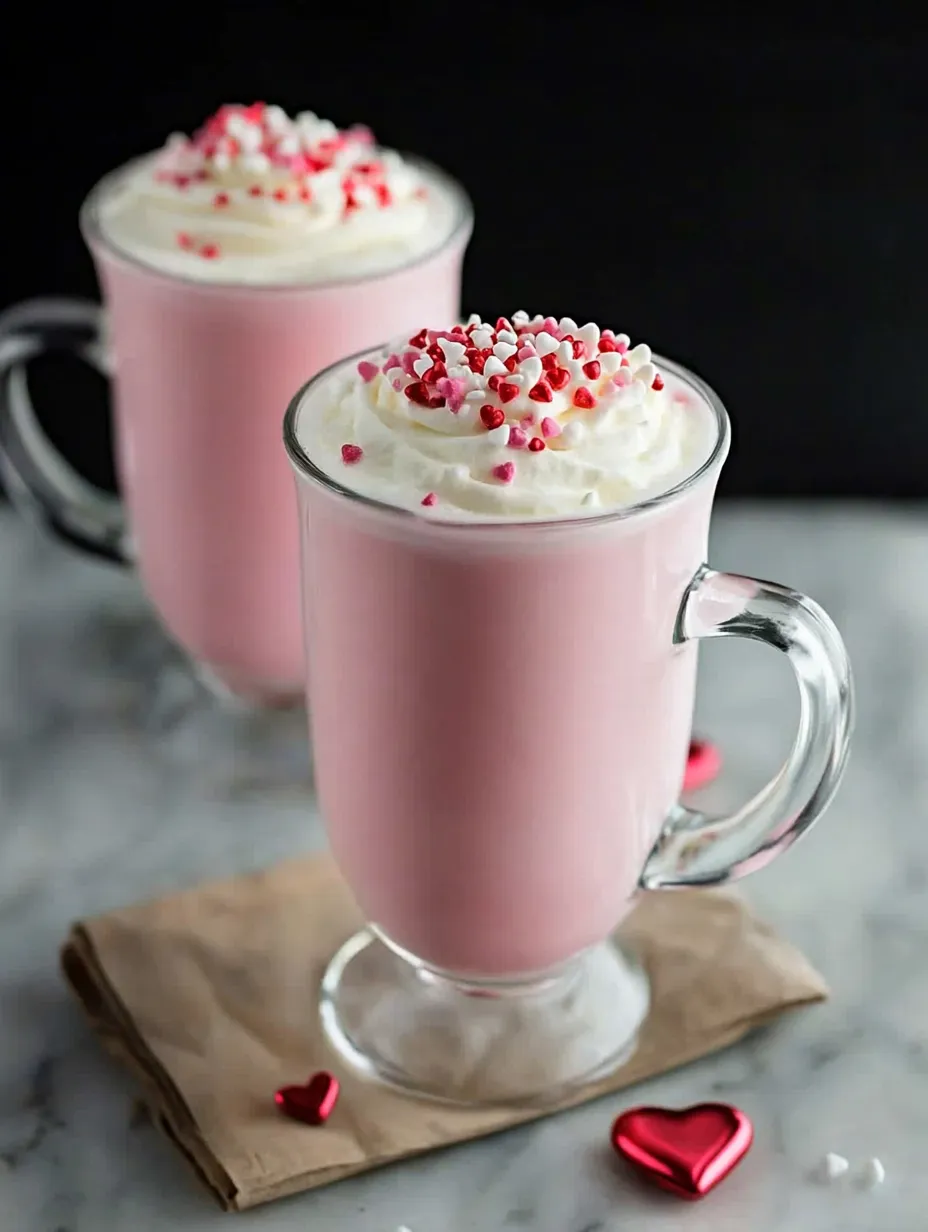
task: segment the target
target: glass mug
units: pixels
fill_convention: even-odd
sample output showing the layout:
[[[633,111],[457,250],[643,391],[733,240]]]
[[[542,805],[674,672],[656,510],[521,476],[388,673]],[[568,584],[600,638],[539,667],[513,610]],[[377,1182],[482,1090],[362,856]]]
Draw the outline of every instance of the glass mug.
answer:
[[[710,407],[718,430],[710,458],[677,487],[627,509],[544,523],[446,523],[364,498],[319,469],[298,442],[305,401],[346,364],[317,375],[291,402],[283,431],[298,491],[311,735],[320,805],[333,854],[369,925],[334,956],[322,981],[321,1016],[332,1045],[361,1071],[416,1092],[467,1103],[557,1100],[615,1068],[629,1056],[648,1006],[647,978],[612,935],[641,892],[723,883],[764,865],[803,834],[828,805],[844,770],[852,724],[852,680],[846,650],[831,620],[815,602],[782,586],[713,571],[704,564],[716,482],[729,447],[730,427],[723,404],[701,380],[675,363],[656,359]],[[752,638],[784,652],[796,674],[802,711],[795,742],[784,769],[745,807],[729,817],[708,818],[677,804],[687,756],[700,638]]]
[[[165,273],[118,249],[100,224],[100,204],[130,167],[102,179],[81,208],[81,229],[96,264],[107,310],[80,300],[27,301],[0,316],[0,472],[11,497],[69,543],[111,560],[135,565],[162,623],[209,685],[259,703],[276,704],[301,697],[305,678],[299,608],[299,552],[293,490],[279,441],[279,410],[308,375],[363,346],[373,346],[398,327],[418,328],[420,320],[453,321],[459,314],[463,255],[472,229],[472,210],[464,191],[436,168],[414,159],[427,175],[447,187],[458,205],[454,224],[441,246],[386,273],[311,285],[212,284]],[[67,348],[103,370],[112,368],[117,471],[125,504],[90,486],[66,463],[43,434],[30,403],[25,368],[29,358],[48,348]]]

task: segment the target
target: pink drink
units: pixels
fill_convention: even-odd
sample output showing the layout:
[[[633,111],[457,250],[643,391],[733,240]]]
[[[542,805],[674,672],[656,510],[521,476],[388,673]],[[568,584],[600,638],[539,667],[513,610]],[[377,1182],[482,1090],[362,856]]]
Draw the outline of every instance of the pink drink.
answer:
[[[280,287],[213,286],[167,276],[124,259],[91,230],[91,240],[109,313],[120,485],[126,501],[138,567],[149,595],[168,631],[191,656],[236,693],[267,699],[297,695],[304,688],[303,643],[300,621],[298,540],[292,481],[279,441],[279,409],[307,376],[361,345],[373,346],[402,320],[413,326],[421,318],[452,321],[458,311],[465,232],[430,257],[398,271],[343,285]]]
[[[303,692],[304,664],[299,608],[299,559],[293,489],[279,441],[279,410],[309,375],[422,319],[451,322],[459,310],[462,259],[472,224],[469,203],[460,188],[434,167],[378,147],[366,127],[343,130],[307,111],[290,118],[278,106],[223,106],[191,138],[175,134],[164,147],[103,179],[82,209],[82,229],[95,259],[106,308],[105,339],[93,338],[99,324],[86,305],[36,301],[5,313],[0,368],[0,449],[16,490],[25,490],[67,542],[137,567],[161,621],[208,682],[258,702],[292,701]],[[48,345],[69,346],[91,362],[104,350],[113,376],[117,468],[124,508],[70,475],[21,397],[5,400],[4,372]]]
[[[776,585],[714,572],[704,565],[714,488],[730,442],[727,416],[716,396],[691,373],[608,330],[518,312],[491,325],[474,318],[449,330],[423,330],[319,374],[292,401],[283,429],[299,495],[310,723],[320,804],[335,856],[370,925],[339,947],[321,981],[319,1011],[328,1039],[342,1059],[368,1076],[467,1105],[559,1101],[612,1070],[629,1057],[649,1004],[647,977],[613,932],[644,889],[719,883],[760,866],[797,838],[829,802],[844,766],[852,713],[849,665],[835,626],[814,602]],[[678,806],[689,744],[699,638],[736,635],[763,641],[786,653],[795,668],[802,712],[795,744],[783,772],[731,818],[708,819]]]
[[[681,790],[694,699],[696,645],[672,648],[673,629],[683,592],[705,556],[716,471],[679,499],[648,514],[602,526],[451,528],[386,521],[375,511],[302,484],[312,739],[319,796],[333,851],[366,916],[396,944],[441,970],[497,976],[543,971],[606,937],[632,904],[641,868]]]

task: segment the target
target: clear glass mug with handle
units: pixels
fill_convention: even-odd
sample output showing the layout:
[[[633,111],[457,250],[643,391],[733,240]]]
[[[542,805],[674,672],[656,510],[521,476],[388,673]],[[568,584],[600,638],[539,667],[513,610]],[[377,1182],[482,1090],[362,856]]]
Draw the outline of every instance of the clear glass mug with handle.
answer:
[[[402,320],[453,320],[459,312],[463,256],[472,228],[472,208],[462,188],[432,164],[410,159],[455,205],[447,234],[432,249],[378,273],[308,284],[208,282],[165,271],[123,250],[107,230],[104,205],[134,168],[132,163],[101,180],[80,211],[81,231],[94,259],[106,306],[66,298],[29,301],[0,314],[0,475],[12,500],[70,546],[137,569],[158,617],[200,677],[218,693],[272,706],[302,697],[304,668],[299,606],[299,555],[291,480],[279,446],[279,408],[309,375],[361,346],[374,345]],[[49,348],[72,352],[112,378],[117,470],[122,500],[94,488],[71,467],[45,436],[30,399],[26,372],[29,360]]]
[[[814,601],[780,585],[714,571],[705,564],[711,507],[730,438],[728,415],[714,391],[681,366],[655,358],[714,419],[714,445],[706,463],[672,489],[633,507],[562,521],[473,523],[422,516],[366,498],[321,469],[301,443],[300,417],[321,411],[329,388],[350,366],[338,365],[309,382],[288,407],[284,433],[298,492],[311,737],[321,811],[335,858],[369,924],[333,957],[320,991],[322,1021],[335,1048],[361,1071],[420,1093],[467,1103],[559,1100],[627,1059],[648,1006],[648,980],[612,933],[640,894],[676,887],[719,885],[767,863],[801,836],[829,804],[844,770],[852,724],[852,670],[834,623]],[[782,651],[796,674],[800,703],[799,730],[784,768],[758,796],[728,818],[698,815],[678,805],[690,734],[699,640],[712,637],[747,637]]]

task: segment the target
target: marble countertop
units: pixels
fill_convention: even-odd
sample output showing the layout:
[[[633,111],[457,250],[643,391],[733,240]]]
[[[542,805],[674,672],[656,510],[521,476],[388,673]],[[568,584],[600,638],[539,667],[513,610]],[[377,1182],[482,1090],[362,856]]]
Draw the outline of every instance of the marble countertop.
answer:
[[[133,1087],[90,1035],[57,974],[57,948],[72,919],[212,876],[262,865],[323,842],[311,792],[302,715],[260,716],[223,711],[200,692],[155,624],[133,578],[68,554],[0,509],[0,1226],[4,1232],[201,1232],[237,1218],[264,1232],[317,1228],[344,1232],[510,1232],[610,1232],[685,1228],[693,1232],[914,1232],[925,1227],[928,1173],[923,1161],[928,1070],[928,513],[867,506],[728,504],[716,516],[713,564],[790,583],[827,606],[846,636],[858,676],[859,722],[850,770],[831,812],[806,840],[744,886],[759,911],[804,949],[832,983],[834,998],[695,1066],[585,1108],[236,1217],[219,1214],[156,1131],[132,1115]],[[634,1100],[685,1104],[708,1098],[734,1101],[754,1118],[757,1142],[741,1169],[702,1205],[686,1206],[636,1188],[609,1159],[606,1134],[615,1114]],[[730,641],[705,647],[700,684],[699,729],[723,745],[725,778],[703,794],[709,807],[728,807],[762,784],[785,752],[797,711],[789,669],[771,651]],[[860,1162],[878,1155],[887,1167],[887,1182],[875,1192],[816,1184],[808,1174],[827,1150]]]

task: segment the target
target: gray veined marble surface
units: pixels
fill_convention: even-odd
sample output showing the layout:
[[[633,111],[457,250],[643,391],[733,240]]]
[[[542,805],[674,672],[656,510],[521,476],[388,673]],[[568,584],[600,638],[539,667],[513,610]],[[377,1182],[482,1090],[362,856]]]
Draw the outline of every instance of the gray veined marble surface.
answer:
[[[237,1218],[263,1232],[316,1228],[344,1232],[468,1232],[609,1232],[687,1228],[691,1232],[922,1232],[928,1225],[928,614],[928,514],[860,506],[728,505],[716,517],[713,564],[787,582],[823,601],[845,633],[856,668],[860,716],[850,771],[831,813],[803,843],[745,885],[756,907],[806,951],[833,984],[834,999],[684,1071],[593,1106],[237,1217],[219,1214],[155,1131],[132,1115],[133,1087],[93,1041],[58,978],[55,953],[71,919],[218,874],[259,866],[323,841],[313,808],[302,717],[224,714],[195,687],[154,623],[132,578],[66,554],[0,510],[0,1229],[4,1232],[201,1232]],[[634,1099],[680,1104],[707,1098],[735,1101],[756,1121],[756,1145],[736,1174],[704,1203],[690,1206],[644,1192],[629,1182],[610,1157],[606,1135],[613,1116]],[[796,711],[789,670],[771,651],[729,641],[705,647],[700,686],[700,728],[722,743],[727,761],[725,779],[706,793],[710,807],[729,807],[763,782],[785,753]],[[887,1167],[887,1182],[874,1193],[814,1184],[807,1173],[829,1149],[860,1163],[877,1154]]]

